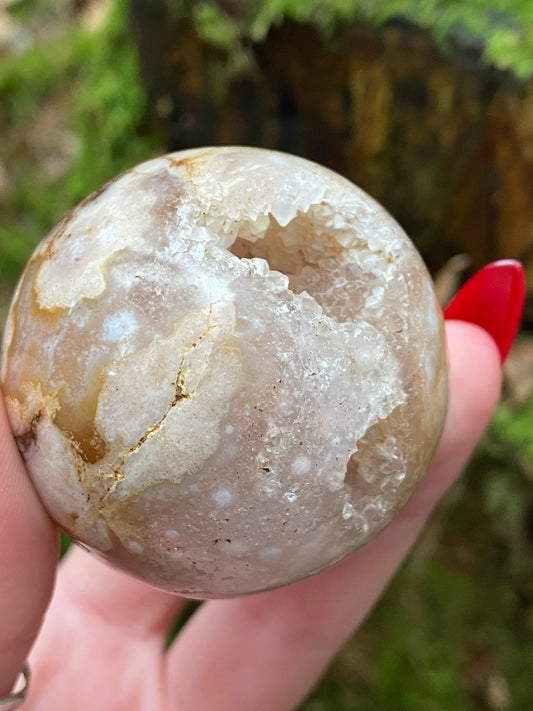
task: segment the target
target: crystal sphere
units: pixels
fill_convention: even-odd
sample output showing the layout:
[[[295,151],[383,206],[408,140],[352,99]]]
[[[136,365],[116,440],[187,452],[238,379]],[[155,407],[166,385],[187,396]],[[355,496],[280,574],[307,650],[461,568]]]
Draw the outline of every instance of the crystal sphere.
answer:
[[[52,518],[75,540],[120,568],[158,587],[193,597],[224,597],[260,591],[297,581],[344,558],[383,529],[406,502],[426,470],[440,435],[446,407],[447,382],[442,318],[427,271],[408,237],[379,204],[341,176],[301,158],[251,147],[202,148],[171,154],[137,165],[85,199],[53,229],[31,257],[13,299],[4,334],[1,380],[12,428],[36,488]]]

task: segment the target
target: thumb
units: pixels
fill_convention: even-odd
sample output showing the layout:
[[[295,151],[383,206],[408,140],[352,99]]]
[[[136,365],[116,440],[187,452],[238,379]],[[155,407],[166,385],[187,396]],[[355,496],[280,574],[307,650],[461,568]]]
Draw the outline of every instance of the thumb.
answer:
[[[2,397],[0,397],[0,635],[0,697],[8,694],[23,667],[38,630],[51,595],[58,554],[58,537],[56,528],[44,510],[30,481],[10,430]]]

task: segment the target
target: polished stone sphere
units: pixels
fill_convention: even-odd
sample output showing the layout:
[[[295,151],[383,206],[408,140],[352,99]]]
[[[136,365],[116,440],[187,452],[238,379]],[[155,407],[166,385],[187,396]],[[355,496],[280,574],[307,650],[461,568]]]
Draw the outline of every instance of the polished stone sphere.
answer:
[[[161,588],[195,597],[225,597],[264,590],[296,581],[341,560],[384,528],[404,505],[426,471],[440,435],[446,407],[447,381],[442,319],[430,278],[417,252],[396,222],[371,198],[341,176],[299,157],[253,148],[229,147],[191,150],[148,161],[124,173],[84,200],[41,242],[21,278],[8,318],[3,341],[2,384],[11,424],[35,487],[52,517],[71,537],[117,566]]]

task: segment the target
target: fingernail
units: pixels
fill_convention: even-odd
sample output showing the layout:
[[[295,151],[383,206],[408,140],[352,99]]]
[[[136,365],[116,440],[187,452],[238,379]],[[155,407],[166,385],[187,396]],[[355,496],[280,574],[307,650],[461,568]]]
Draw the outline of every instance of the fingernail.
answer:
[[[486,330],[494,339],[500,351],[502,365],[506,358],[518,329],[524,303],[526,286],[523,266],[517,260],[502,260],[488,264],[470,278],[462,287],[444,310],[445,320],[457,319],[477,324]]]

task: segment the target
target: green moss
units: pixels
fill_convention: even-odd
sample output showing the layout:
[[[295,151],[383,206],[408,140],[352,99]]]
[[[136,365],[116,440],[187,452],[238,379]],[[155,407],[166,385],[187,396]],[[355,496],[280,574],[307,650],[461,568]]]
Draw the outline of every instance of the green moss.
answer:
[[[513,706],[500,706],[518,711],[529,711],[531,696],[531,675],[527,668],[533,653],[533,642],[528,628],[527,613],[521,606],[516,591],[516,580],[509,577],[508,566],[500,560],[502,553],[483,516],[479,497],[473,496],[477,487],[475,483],[456,507],[444,532],[436,524],[441,541],[435,550],[431,528],[391,586],[363,628],[345,648],[322,683],[301,707],[300,711],[441,711],[476,711],[482,708],[498,708],[491,697],[490,683],[504,683]]]
[[[98,36],[86,37],[83,60],[79,67],[78,82],[72,103],[72,126],[80,140],[81,148],[70,172],[65,186],[69,202],[77,202],[119,172],[133,165],[156,147],[153,139],[143,136],[139,130],[143,119],[145,107],[145,93],[140,81],[137,56],[128,30],[126,4],[123,0],[116,0],[108,21]]]
[[[335,28],[339,23],[360,20],[379,25],[400,19],[428,29],[442,48],[451,50],[455,42],[479,52],[486,63],[511,72],[520,79],[533,75],[533,4],[528,0],[399,0],[382,0],[378,3],[371,0],[256,0],[242,5],[238,15],[223,12],[216,0],[205,0],[195,4],[195,18],[199,32],[206,41],[232,52],[251,42],[262,42],[271,27],[287,18],[300,23],[311,23],[329,37],[334,36]],[[177,11],[184,12],[190,4],[182,0],[168,0]]]
[[[60,534],[60,557],[62,558],[70,548],[72,544],[71,540],[65,533],[61,531]]]
[[[521,468],[533,478],[533,397],[520,406],[514,406],[510,404],[501,404],[493,419],[491,430],[491,437],[487,437],[486,446],[489,452],[503,461],[509,461],[509,456],[517,467]]]

